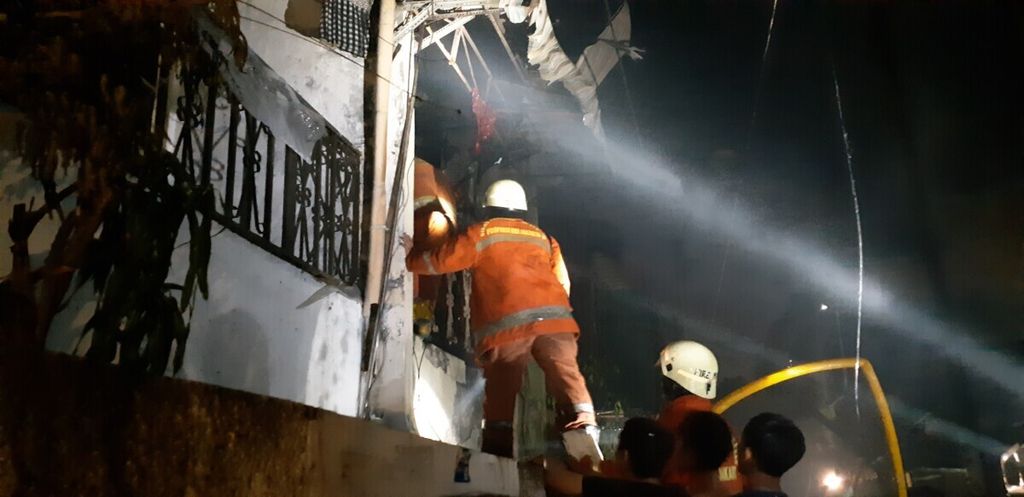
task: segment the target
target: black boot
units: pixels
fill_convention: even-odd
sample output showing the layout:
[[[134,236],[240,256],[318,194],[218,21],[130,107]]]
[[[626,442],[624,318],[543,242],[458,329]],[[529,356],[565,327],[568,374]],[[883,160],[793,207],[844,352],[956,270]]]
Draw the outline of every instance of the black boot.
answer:
[[[482,451],[496,456],[508,458],[514,458],[514,435],[512,426],[508,423],[493,423],[485,426],[482,433]]]

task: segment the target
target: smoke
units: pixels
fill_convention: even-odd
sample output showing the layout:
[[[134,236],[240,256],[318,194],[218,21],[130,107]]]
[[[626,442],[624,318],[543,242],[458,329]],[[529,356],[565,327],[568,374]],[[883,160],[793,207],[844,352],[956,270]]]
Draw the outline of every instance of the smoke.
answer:
[[[624,139],[610,140],[601,147],[592,147],[592,141],[566,139],[560,145],[579,156],[596,173],[610,170],[612,174],[593,174],[593,178],[607,178],[610,183],[629,186],[615,189],[629,200],[642,206],[651,221],[655,219],[680,227],[693,225],[725,239],[769,264],[780,266],[810,283],[825,295],[853,307],[857,302],[859,284],[857,271],[830,256],[824,248],[774,226],[770,219],[758,218],[746,203],[725,196],[695,174],[680,175],[683,168]],[[932,317],[900,299],[876,281],[864,280],[863,314],[889,333],[896,333],[932,347],[949,360],[961,364],[973,373],[992,382],[1016,397],[1024,396],[1024,369],[1012,359],[972,339],[969,331]]]
[[[998,457],[1006,448],[1003,443],[988,436],[973,431],[956,424],[934,416],[930,413],[911,406],[894,397],[889,396],[888,400],[890,407],[898,419],[921,426],[926,433],[938,435],[949,441],[965,447],[969,447],[979,452]]]
[[[691,318],[682,313],[663,306],[653,304],[624,296],[635,304],[641,305],[661,317],[675,323],[687,330],[688,334],[717,350],[727,349],[746,357],[763,359],[774,364],[784,364],[788,358],[786,353],[708,322]],[[957,445],[990,455],[999,456],[1005,448],[1003,443],[989,436],[975,432],[962,426],[938,417],[929,412],[907,404],[897,397],[887,394],[886,397],[892,414],[895,419],[909,425],[919,426],[927,433],[941,438]]]

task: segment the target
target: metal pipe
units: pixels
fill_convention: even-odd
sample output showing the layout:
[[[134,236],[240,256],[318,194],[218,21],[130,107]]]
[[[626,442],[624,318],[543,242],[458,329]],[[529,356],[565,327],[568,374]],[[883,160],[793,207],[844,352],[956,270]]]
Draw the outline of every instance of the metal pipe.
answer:
[[[906,475],[897,434],[888,401],[880,382],[870,362],[863,358],[846,358],[825,360],[791,367],[758,379],[731,393],[717,402],[712,409],[715,413],[721,414],[744,399],[773,386],[799,377],[822,372],[858,368],[864,374],[878,409],[887,445],[891,456],[898,497],[907,497],[907,488]]]
[[[394,49],[395,0],[380,0],[380,11],[378,29],[376,72],[374,141],[373,150],[373,182],[371,202],[368,265],[363,311],[364,319],[369,317],[371,306],[377,302],[382,288],[386,238],[387,199],[385,186],[388,154],[387,146],[389,101],[389,90]]]
[[[512,50],[506,37],[504,27],[496,16],[492,14],[487,14],[487,16],[495,30],[507,54],[522,82],[527,83],[528,81],[525,73],[518,58]]]

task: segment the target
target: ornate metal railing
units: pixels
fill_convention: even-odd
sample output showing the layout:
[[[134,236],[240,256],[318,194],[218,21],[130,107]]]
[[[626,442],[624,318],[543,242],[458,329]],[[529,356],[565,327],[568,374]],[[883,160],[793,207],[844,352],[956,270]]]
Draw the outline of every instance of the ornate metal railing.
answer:
[[[434,308],[435,327],[429,337],[431,343],[451,354],[468,359],[472,357],[475,345],[471,333],[471,314],[470,309],[471,287],[471,272],[464,272],[449,274],[444,277]]]
[[[275,138],[274,132],[243,106],[216,70],[187,68],[181,70],[181,95],[176,98],[176,121],[179,126],[173,142],[175,155],[202,181],[212,183],[218,194],[218,202],[211,215],[223,226],[270,253],[313,274],[329,276],[347,285],[361,286],[362,200],[363,179],[361,155],[344,137],[328,127],[312,148],[310,160],[305,160],[290,146]],[[307,105],[300,111],[323,122],[321,117]],[[232,63],[221,59],[219,64]]]

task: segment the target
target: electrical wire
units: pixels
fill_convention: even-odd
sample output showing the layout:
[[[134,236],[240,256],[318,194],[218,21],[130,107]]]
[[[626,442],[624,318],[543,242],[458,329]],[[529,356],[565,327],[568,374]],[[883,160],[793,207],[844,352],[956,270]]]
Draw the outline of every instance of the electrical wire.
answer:
[[[378,303],[378,309],[371,326],[367,328],[367,333],[373,333],[369,349],[368,378],[361,408],[368,418],[371,414],[370,405],[372,392],[383,367],[383,361],[377,361],[380,342],[381,323],[388,308],[389,282],[391,263],[398,255],[398,251],[403,248],[401,244],[395,243],[398,219],[397,214],[390,220],[396,225],[388,226],[389,236],[385,242],[385,251],[387,255],[384,260],[381,288]],[[413,48],[409,47],[410,52],[408,64],[409,78],[412,91],[404,91],[408,98],[403,123],[402,139],[398,156],[400,170],[395,173],[392,196],[394,204],[392,213],[402,212],[408,205],[408,195],[404,195],[406,178],[405,170],[408,160],[407,149],[414,111],[414,97],[418,77]]]
[[[619,73],[621,77],[632,122],[636,139],[638,143],[643,143],[636,111],[635,105],[633,101],[627,76],[622,58],[624,50],[620,49],[618,44],[615,45],[616,54],[620,59],[616,65]],[[618,43],[619,39],[616,34],[612,20],[613,18],[608,0],[604,0],[603,3],[609,28],[612,35],[612,39]],[[585,58],[589,68],[589,60]],[[629,0],[624,0],[624,6]]]
[[[763,49],[760,63],[758,81],[755,90],[752,114],[748,127],[747,148],[749,149],[756,122],[766,72],[767,62],[773,34],[776,15],[779,0],[773,0],[772,8],[767,35]]]
[[[744,157],[748,156],[753,142],[753,136],[766,74],[766,70],[774,29],[776,15],[779,0],[773,0],[768,29],[761,57],[751,114],[747,130],[747,134],[744,146]],[[723,251],[719,277],[716,293],[713,303],[712,323],[716,324],[719,307],[720,297],[724,279],[727,261],[733,248],[733,242],[729,240]],[[738,201],[738,196],[734,200],[734,211]]]

